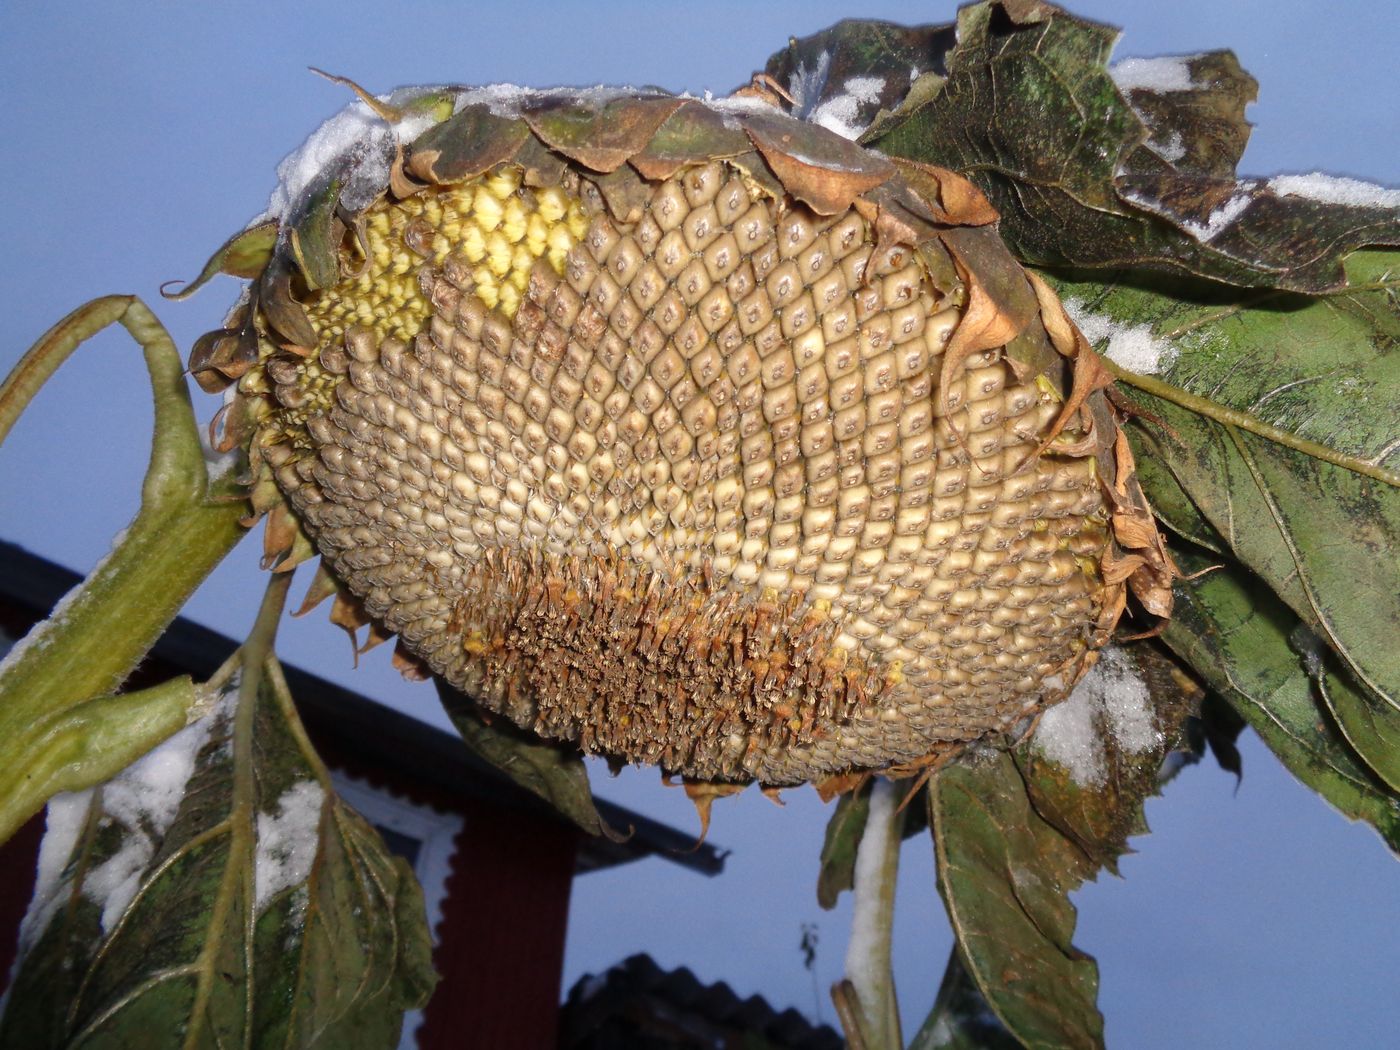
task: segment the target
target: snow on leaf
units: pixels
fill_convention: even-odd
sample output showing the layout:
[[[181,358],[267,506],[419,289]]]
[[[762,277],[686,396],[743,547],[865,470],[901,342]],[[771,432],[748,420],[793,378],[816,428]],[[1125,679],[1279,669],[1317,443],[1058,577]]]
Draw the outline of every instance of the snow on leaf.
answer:
[[[882,152],[969,173],[1001,215],[1000,232],[1022,260],[1041,265],[1164,271],[1244,286],[1316,292],[1341,288],[1346,254],[1366,245],[1400,244],[1400,200],[1393,191],[1343,180],[1294,177],[1302,182],[1238,178],[1235,171],[1249,134],[1244,108],[1256,95],[1256,85],[1229,51],[1106,63],[1119,35],[1110,27],[1079,19],[1048,4],[1030,7],[1007,0],[986,0],[961,8],[956,43],[946,54],[946,77],[912,92],[873,125],[861,142]],[[853,53],[870,43],[846,22],[841,45]],[[832,50],[832,70],[848,58]]]
[[[1155,724],[1150,690],[1135,666],[1121,649],[1111,647],[1102,651],[1098,662],[1076,686],[1069,698],[1043,713],[1032,741],[1035,750],[1066,768],[1079,786],[1095,786],[1103,783],[1107,774],[1104,753],[1104,738],[1107,734],[1126,754],[1137,754],[1161,745],[1165,737]]]
[[[1122,60],[1108,67],[1109,76],[1121,91],[1148,90],[1156,92],[1174,92],[1198,89],[1201,85],[1194,80],[1189,59],[1196,56],[1163,56],[1150,58],[1130,58]]]
[[[274,812],[260,812],[257,817],[257,849],[255,861],[255,914],[262,914],[273,895],[305,882],[316,858],[318,847],[318,829],[322,819],[326,796],[324,789],[315,779],[297,781],[278,798]]]
[[[422,896],[406,864],[390,854],[373,828],[326,789],[327,773],[290,720],[296,716],[278,665],[269,658],[255,695],[238,697],[238,680],[225,678],[212,713],[89,794],[58,797],[51,805],[38,888],[0,1030],[2,1046],[64,1046],[84,1042],[162,1050],[193,1045],[325,1046],[379,1050],[394,1044],[404,1009],[421,1005],[433,982]]]
[[[1143,375],[1155,375],[1170,365],[1177,355],[1177,349],[1170,343],[1156,336],[1148,325],[1125,324],[1105,315],[1090,311],[1081,300],[1071,297],[1063,300],[1065,311],[1099,353],[1123,368]]]
[[[1267,185],[1273,192],[1284,197],[1300,197],[1323,203],[1378,208],[1400,208],[1400,189],[1391,189],[1351,178],[1345,178],[1315,172],[1303,175],[1280,175],[1269,179]]]

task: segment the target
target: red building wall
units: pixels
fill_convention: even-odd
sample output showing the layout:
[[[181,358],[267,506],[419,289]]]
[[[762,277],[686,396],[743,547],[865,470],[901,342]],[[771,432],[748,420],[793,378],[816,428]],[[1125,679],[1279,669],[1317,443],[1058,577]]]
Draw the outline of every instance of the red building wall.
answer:
[[[475,804],[468,808],[445,904],[440,942],[433,961],[444,978],[428,1009],[418,1038],[421,1050],[516,1050],[545,1050],[556,1046],[560,991],[569,898],[575,863],[577,834],[560,834],[560,824],[525,813],[509,813]]]

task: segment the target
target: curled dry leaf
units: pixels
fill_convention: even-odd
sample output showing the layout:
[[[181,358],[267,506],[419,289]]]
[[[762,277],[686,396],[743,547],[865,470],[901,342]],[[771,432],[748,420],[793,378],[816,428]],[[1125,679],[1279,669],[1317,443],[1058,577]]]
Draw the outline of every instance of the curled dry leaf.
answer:
[[[861,142],[884,153],[968,172],[1001,215],[1001,232],[1021,260],[1041,265],[1145,269],[1193,275],[1237,285],[1316,292],[1341,288],[1344,258],[1361,246],[1400,243],[1400,210],[1381,188],[1319,176],[1238,179],[1235,171],[1249,134],[1244,108],[1257,86],[1228,51],[1107,64],[1119,31],[1075,16],[1050,3],[988,0],[963,6],[955,25],[912,26],[898,35],[886,23],[853,21],[793,43],[770,58],[766,72],[799,101],[792,110],[807,116],[849,111]],[[915,79],[887,75],[869,104],[856,102],[848,72],[884,50],[924,72]]]

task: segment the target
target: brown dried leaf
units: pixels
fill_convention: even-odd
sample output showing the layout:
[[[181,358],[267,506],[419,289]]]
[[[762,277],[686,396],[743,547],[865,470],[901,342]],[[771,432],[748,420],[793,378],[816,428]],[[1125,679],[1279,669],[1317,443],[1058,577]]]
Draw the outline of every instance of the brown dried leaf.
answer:
[[[404,646],[401,638],[396,643],[393,651],[391,664],[406,680],[416,682],[427,681],[433,676],[429,667],[419,658],[408,651]]]
[[[967,178],[949,169],[909,159],[891,158],[899,172],[928,205],[935,209],[932,216],[937,221],[952,225],[982,226],[997,221],[1000,215],[979,188]]]
[[[407,170],[416,177],[432,183],[451,183],[469,179],[514,158],[529,135],[529,129],[523,122],[495,116],[484,104],[469,104],[448,120],[426,131],[410,147],[406,161]]]
[[[734,157],[751,149],[751,142],[742,132],[727,126],[721,113],[695,100],[685,100],[659,127],[643,148],[629,159],[629,163],[648,179],[659,181],[668,178],[682,167],[719,158]]]
[[[686,795],[695,806],[700,822],[700,834],[692,850],[697,849],[703,844],[707,836],[710,824],[712,805],[717,798],[731,796],[743,791],[746,785],[723,782],[702,781],[683,777],[683,787]]]
[[[789,194],[807,204],[820,215],[832,215],[846,211],[860,195],[888,180],[895,172],[894,166],[882,156],[864,150],[845,139],[812,125],[802,125],[782,116],[756,113],[744,115],[742,123],[750,138]]]
[[[296,617],[304,616],[328,599],[342,593],[342,586],[330,571],[323,559],[318,565],[316,572],[300,606],[292,615]]]
[[[1013,294],[1017,284],[1016,278],[993,253],[988,256],[978,250],[983,230],[979,228],[947,230],[941,236],[968,294],[966,308],[944,351],[939,383],[945,415],[950,410],[946,398],[953,385],[953,380],[970,354],[1008,344],[1025,328],[1033,315],[1034,301],[1025,287],[1024,275],[1018,280],[1022,295]],[[1022,274],[1020,267],[1010,260],[1016,274]],[[991,275],[992,281],[983,280],[986,275]]]
[[[263,316],[283,341],[287,348],[304,356],[312,352],[319,340],[303,307],[293,297],[291,289],[292,274],[290,261],[279,253],[272,260],[259,279],[257,297]]]
[[[526,109],[522,117],[538,138],[551,148],[592,170],[604,173],[615,171],[646,146],[665,121],[680,107],[682,100],[674,96],[640,96],[617,98],[599,106],[575,97],[556,94]]]

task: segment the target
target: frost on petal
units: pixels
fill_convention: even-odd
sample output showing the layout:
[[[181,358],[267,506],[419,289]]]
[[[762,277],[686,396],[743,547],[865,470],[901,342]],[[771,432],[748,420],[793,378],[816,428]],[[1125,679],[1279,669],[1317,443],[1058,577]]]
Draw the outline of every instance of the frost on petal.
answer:
[[[304,780],[294,784],[279,796],[274,813],[260,813],[257,819],[257,847],[255,867],[255,912],[260,914],[276,894],[305,882],[309,876],[319,848],[319,829],[326,793],[316,780]]]

